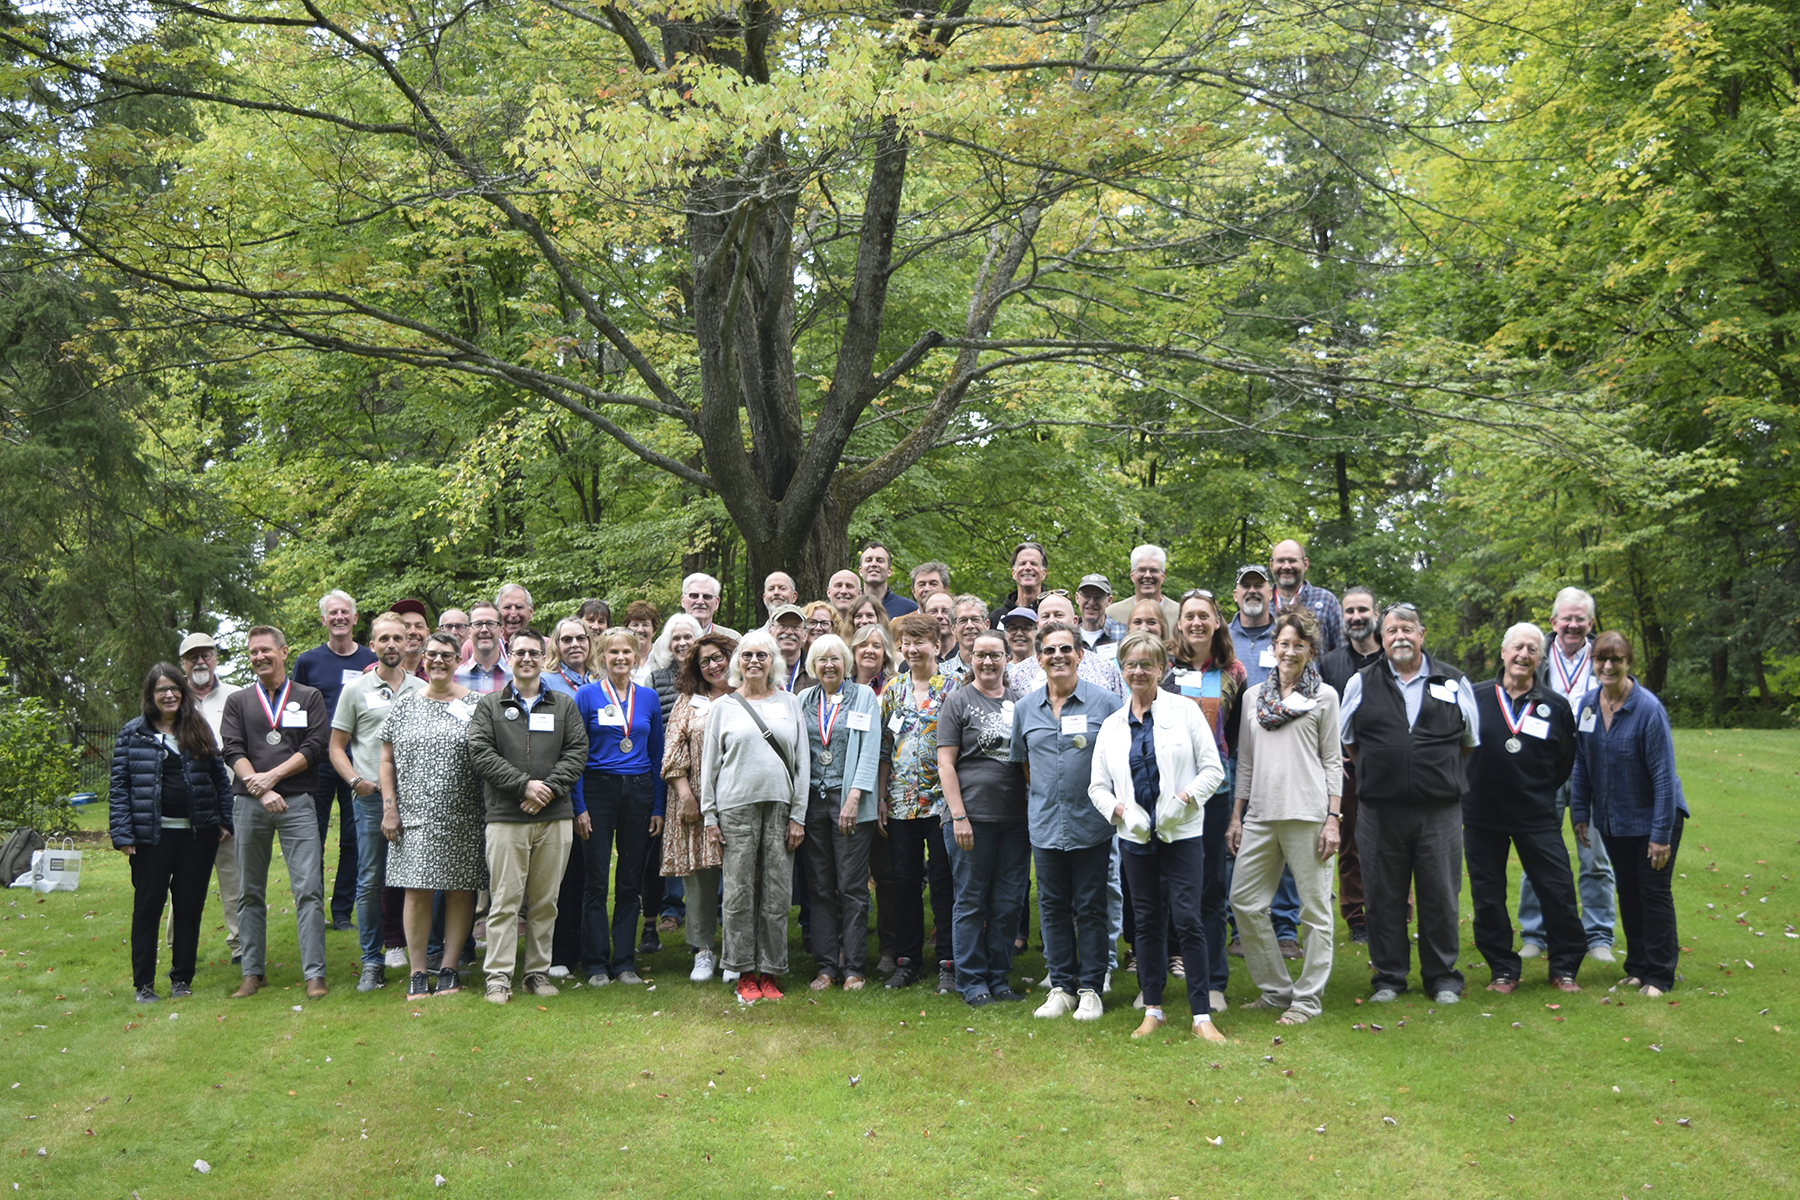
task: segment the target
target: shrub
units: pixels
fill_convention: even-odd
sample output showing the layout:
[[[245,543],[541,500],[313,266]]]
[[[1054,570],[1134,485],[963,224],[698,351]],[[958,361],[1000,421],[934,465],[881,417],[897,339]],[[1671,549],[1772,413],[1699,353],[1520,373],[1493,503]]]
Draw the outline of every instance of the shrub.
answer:
[[[68,799],[78,785],[76,756],[58,714],[36,697],[20,697],[0,687],[0,832],[27,825],[44,833],[65,831],[75,827],[75,812]]]

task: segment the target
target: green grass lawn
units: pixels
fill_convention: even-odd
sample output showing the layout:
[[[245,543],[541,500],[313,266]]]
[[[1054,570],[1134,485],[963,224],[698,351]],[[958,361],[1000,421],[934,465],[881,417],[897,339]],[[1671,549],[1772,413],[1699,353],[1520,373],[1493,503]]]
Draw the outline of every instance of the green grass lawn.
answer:
[[[1225,1014],[1223,1048],[1192,1041],[1176,1001],[1169,1036],[1133,1043],[1132,977],[1116,981],[1103,1022],[1033,1021],[1029,1006],[995,1005],[977,1012],[925,988],[809,997],[797,934],[789,998],[742,1011],[721,985],[690,985],[677,935],[646,964],[655,989],[568,990],[548,1001],[489,1006],[477,991],[408,1005],[398,987],[357,995],[355,934],[328,933],[331,996],[304,1002],[289,906],[272,904],[272,987],[248,1002],[225,999],[236,983],[213,902],[194,1000],[134,1005],[127,948],[131,891],[122,857],[91,846],[79,894],[6,893],[0,947],[11,982],[0,999],[0,1118],[10,1130],[0,1191],[80,1197],[627,1196],[1381,1196],[1766,1197],[1800,1194],[1800,1006],[1795,1000],[1800,852],[1800,733],[1682,733],[1677,750],[1691,809],[1676,881],[1686,976],[1666,1001],[1607,991],[1623,972],[1588,961],[1578,997],[1550,990],[1540,959],[1514,996],[1485,993],[1489,975],[1465,939],[1466,1002],[1441,1010],[1416,995],[1381,1009],[1366,1005],[1366,959],[1342,940],[1324,1017],[1279,1038],[1270,1014]],[[1233,1002],[1254,995],[1234,959]]]

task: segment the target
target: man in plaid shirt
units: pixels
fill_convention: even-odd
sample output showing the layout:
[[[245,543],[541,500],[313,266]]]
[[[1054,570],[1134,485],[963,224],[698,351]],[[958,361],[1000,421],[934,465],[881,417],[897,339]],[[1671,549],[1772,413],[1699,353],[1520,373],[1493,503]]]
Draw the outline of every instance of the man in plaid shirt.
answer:
[[[1270,558],[1271,577],[1275,585],[1275,594],[1272,605],[1272,616],[1290,608],[1301,607],[1311,611],[1318,623],[1324,653],[1329,653],[1344,642],[1342,609],[1338,600],[1330,591],[1305,582],[1309,561],[1301,544],[1292,539],[1279,542],[1272,548]]]

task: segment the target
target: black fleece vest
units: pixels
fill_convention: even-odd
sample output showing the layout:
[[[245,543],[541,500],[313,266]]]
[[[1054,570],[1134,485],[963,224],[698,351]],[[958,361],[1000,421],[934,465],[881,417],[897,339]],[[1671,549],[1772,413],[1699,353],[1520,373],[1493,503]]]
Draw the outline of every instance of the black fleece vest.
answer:
[[[1433,697],[1429,688],[1436,684],[1458,685],[1465,679],[1461,672],[1434,660],[1416,722],[1409,729],[1402,693],[1385,659],[1361,669],[1362,698],[1350,724],[1355,741],[1357,790],[1360,803],[1424,806],[1456,804],[1467,789],[1462,754],[1463,719],[1460,705]]]

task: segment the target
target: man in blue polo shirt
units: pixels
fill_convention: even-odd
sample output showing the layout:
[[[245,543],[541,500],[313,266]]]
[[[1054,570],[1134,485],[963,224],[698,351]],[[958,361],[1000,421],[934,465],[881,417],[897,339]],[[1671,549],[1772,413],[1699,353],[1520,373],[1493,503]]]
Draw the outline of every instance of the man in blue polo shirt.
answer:
[[[319,600],[320,622],[327,634],[326,642],[297,656],[291,675],[296,683],[317,689],[323,698],[328,721],[335,712],[343,688],[361,677],[365,669],[378,662],[373,650],[354,641],[353,632],[357,617],[356,602],[347,592],[333,589]],[[318,785],[314,801],[322,847],[326,840],[333,800],[338,804],[340,837],[335,883],[331,889],[329,929],[343,931],[352,929],[357,890],[358,862],[354,790],[349,781],[337,772],[328,758],[317,763]]]

